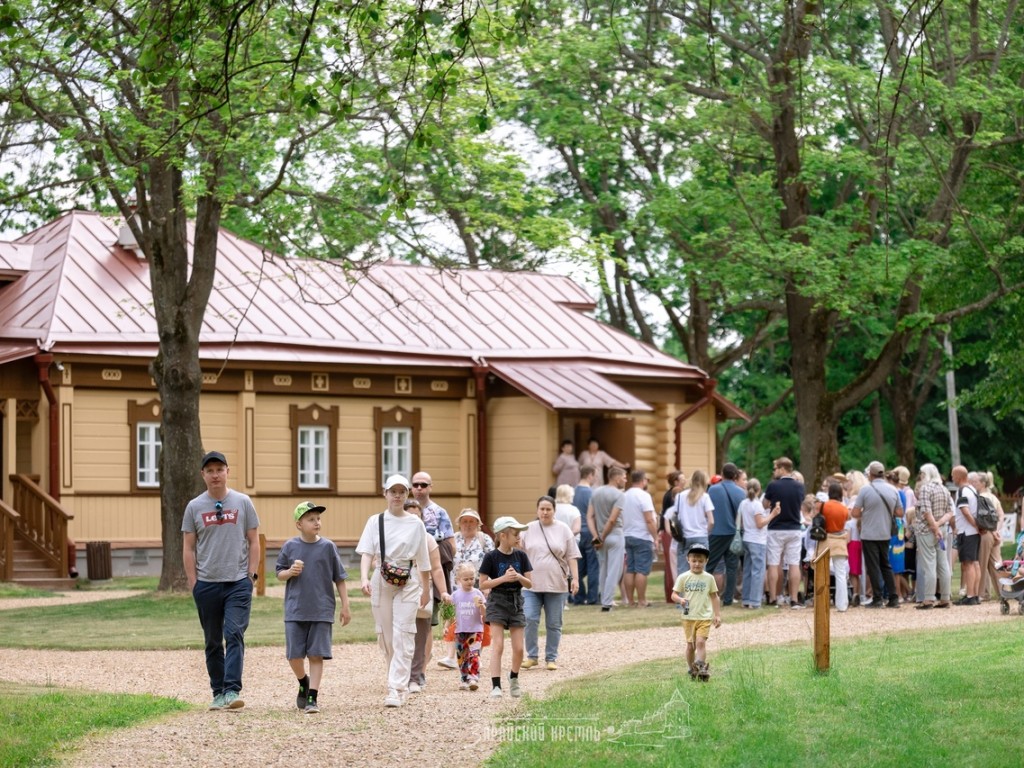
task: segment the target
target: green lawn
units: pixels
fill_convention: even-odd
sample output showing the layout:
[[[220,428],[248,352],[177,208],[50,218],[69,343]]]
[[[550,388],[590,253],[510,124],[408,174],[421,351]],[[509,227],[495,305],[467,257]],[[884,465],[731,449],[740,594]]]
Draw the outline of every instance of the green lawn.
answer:
[[[0,728],[4,732],[0,742],[0,766],[42,766],[57,765],[61,751],[75,747],[76,743],[92,732],[127,727],[171,713],[187,710],[190,706],[177,700],[146,695],[98,694],[48,688],[21,686],[0,682]]]
[[[743,649],[711,654],[712,680],[706,684],[690,681],[678,662],[667,661],[628,666],[614,673],[571,681],[550,692],[547,700],[529,702],[524,715],[494,725],[497,734],[509,739],[485,765],[489,768],[518,768],[525,765],[662,766],[853,766],[1004,766],[1020,764],[1021,746],[1000,702],[1013,702],[1024,678],[1016,652],[1022,624],[1009,621],[959,630],[857,639],[832,644],[832,673],[822,676],[813,670],[811,649],[806,645]]]

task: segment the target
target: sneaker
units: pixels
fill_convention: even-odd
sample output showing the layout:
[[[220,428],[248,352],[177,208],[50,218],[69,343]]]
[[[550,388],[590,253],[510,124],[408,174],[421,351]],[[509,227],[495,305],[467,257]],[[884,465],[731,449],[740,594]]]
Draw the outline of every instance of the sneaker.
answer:
[[[448,658],[443,658],[437,662],[438,666],[442,667],[442,668],[454,670],[458,668],[458,665],[455,660]]]
[[[965,606],[976,606],[980,605],[980,597],[976,596],[965,598],[962,604]]]
[[[896,600],[890,599],[886,604],[886,608],[893,608],[898,609],[901,607],[900,602],[898,598],[894,599]]]
[[[403,701],[397,690],[393,689],[389,689],[388,695],[384,698],[384,706],[388,708],[397,708],[403,706]]]
[[[422,686],[417,682],[413,681],[409,683],[408,693],[412,694],[416,694],[422,692]]]
[[[307,702],[303,712],[307,715],[314,714],[318,714],[320,711],[316,700],[311,698],[307,700]]]
[[[879,609],[885,606],[885,602],[880,599],[872,600],[866,603],[862,603],[864,608],[871,609]]]
[[[519,698],[522,694],[518,678],[511,678],[510,681],[510,696],[514,698]]]
[[[806,607],[803,604],[799,603],[794,603],[789,607],[793,610],[802,610]]]
[[[479,681],[475,678],[470,678],[468,685],[470,691],[474,691],[478,690],[479,686]]]
[[[224,708],[229,709],[239,709],[244,707],[244,700],[240,697],[239,692],[233,691],[229,691],[224,694]]]
[[[470,685],[468,681],[461,681],[459,685],[459,690],[465,691],[470,689]]]
[[[538,659],[530,658],[526,658],[521,664],[521,669],[529,669],[538,666],[539,662]]]
[[[298,692],[296,696],[296,707],[300,710],[304,711],[307,703],[308,695],[308,688],[300,682]]]
[[[609,612],[612,610],[612,606],[602,606],[601,609],[602,612]]]
[[[225,699],[224,694],[216,694],[213,698],[211,703],[207,711],[218,711],[224,709],[225,705]]]
[[[497,686],[493,687],[489,697],[492,699],[501,699],[503,695],[500,687]]]
[[[554,671],[558,669],[557,664],[553,661],[549,661],[546,665],[546,669],[550,671]]]

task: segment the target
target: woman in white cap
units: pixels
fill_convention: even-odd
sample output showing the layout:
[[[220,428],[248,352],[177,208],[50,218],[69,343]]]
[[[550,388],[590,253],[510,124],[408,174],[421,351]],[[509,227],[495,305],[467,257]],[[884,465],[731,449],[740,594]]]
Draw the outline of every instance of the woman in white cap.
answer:
[[[417,609],[425,607],[430,599],[430,576],[431,570],[426,531],[422,519],[403,509],[411,484],[402,475],[391,475],[384,483],[384,495],[388,503],[385,512],[369,518],[355,550],[361,555],[360,569],[362,593],[370,597],[378,640],[388,667],[388,693],[384,701],[385,707],[400,707],[405,703],[415,645]]]

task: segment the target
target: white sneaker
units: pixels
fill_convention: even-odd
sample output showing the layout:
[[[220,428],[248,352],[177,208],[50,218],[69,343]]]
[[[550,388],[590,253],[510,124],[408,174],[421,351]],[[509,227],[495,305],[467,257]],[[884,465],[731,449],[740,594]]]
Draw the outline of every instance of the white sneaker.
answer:
[[[397,690],[393,689],[389,689],[388,695],[384,698],[384,707],[397,708],[402,706],[403,701]]]
[[[422,688],[419,683],[414,681],[409,683],[408,693],[412,694],[416,694],[422,692]]]
[[[490,695],[490,699],[501,699],[503,695],[500,687],[496,686],[492,688]]]
[[[459,685],[459,690],[467,691],[470,689],[470,685],[468,681],[462,681]]]
[[[437,662],[438,666],[444,668],[453,670],[458,669],[458,665],[456,661],[452,659],[448,658],[443,658]]]
[[[510,682],[510,696],[514,698],[519,698],[522,694],[518,678],[511,678],[509,682]]]

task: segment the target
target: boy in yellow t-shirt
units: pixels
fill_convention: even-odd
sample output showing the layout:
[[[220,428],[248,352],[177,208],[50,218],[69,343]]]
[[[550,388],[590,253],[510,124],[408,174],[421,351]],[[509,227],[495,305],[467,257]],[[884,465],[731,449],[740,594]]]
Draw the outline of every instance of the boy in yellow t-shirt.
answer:
[[[683,625],[686,642],[686,656],[691,678],[707,681],[709,677],[709,669],[706,659],[706,643],[712,624],[716,629],[721,625],[720,609],[721,605],[714,576],[704,571],[709,555],[709,548],[705,544],[695,543],[688,549],[687,560],[690,570],[679,575],[672,590],[672,600],[683,607],[684,615]]]

